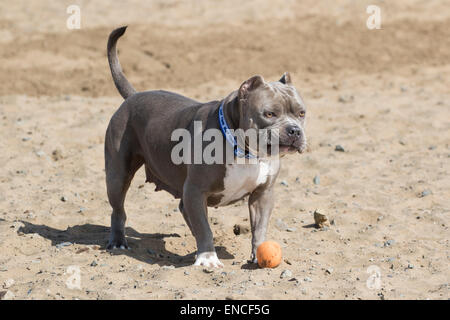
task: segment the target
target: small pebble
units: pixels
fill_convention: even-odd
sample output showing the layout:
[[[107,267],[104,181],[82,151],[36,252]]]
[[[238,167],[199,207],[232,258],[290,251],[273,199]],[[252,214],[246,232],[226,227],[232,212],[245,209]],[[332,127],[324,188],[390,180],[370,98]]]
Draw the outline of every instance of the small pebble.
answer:
[[[172,265],[168,266],[166,265],[161,268],[164,270],[171,270],[175,269],[175,266]]]
[[[283,180],[279,183],[282,185],[286,187],[288,187],[288,183],[285,181]]]
[[[340,152],[345,152],[345,149],[340,145],[336,145],[335,147],[335,151]]]
[[[350,95],[340,95],[338,99],[338,101],[342,103],[346,103],[353,102],[354,100],[354,96]]]
[[[70,242],[63,242],[58,244],[57,243],[56,248],[60,248],[72,245],[72,243]]]
[[[14,279],[8,279],[4,281],[3,286],[4,289],[8,289],[14,285],[15,283]]]
[[[316,228],[321,228],[328,227],[330,226],[328,218],[324,213],[325,212],[321,209],[316,209],[314,212],[314,220]]]
[[[280,278],[285,278],[292,277],[292,272],[289,270],[287,269],[285,270],[281,273]]]
[[[236,235],[246,234],[250,232],[250,229],[247,227],[239,224],[235,224],[233,228],[233,233]]]
[[[389,240],[384,242],[384,247],[387,247],[392,245],[395,244],[395,240]]]
[[[67,197],[63,196],[59,199],[63,202],[66,202],[68,200]]]
[[[313,183],[317,185],[321,184],[320,183],[320,178],[317,174],[313,179]]]
[[[90,266],[94,267],[98,265],[96,261],[95,260],[91,262],[93,263],[90,264]]]
[[[423,198],[421,197],[425,197],[431,194],[432,194],[431,190],[425,189],[427,190],[422,191],[419,196],[419,197]]]
[[[27,213],[27,219],[34,219],[35,217],[35,216],[34,212],[30,211],[26,211],[25,213]]]
[[[52,151],[52,159],[55,161],[59,161],[57,160],[63,159],[62,151],[60,149],[56,149]]]

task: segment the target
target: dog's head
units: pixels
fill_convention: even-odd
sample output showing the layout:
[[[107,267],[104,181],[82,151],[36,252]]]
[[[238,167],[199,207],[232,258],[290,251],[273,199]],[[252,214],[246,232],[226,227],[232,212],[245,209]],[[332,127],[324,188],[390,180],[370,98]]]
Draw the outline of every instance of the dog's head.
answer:
[[[305,104],[296,89],[292,84],[290,75],[286,72],[279,81],[267,83],[262,77],[258,75],[246,80],[240,87],[238,91],[238,95],[240,110],[240,128],[247,130],[251,128],[258,130],[266,129],[267,135],[263,136],[268,149],[267,150],[269,154],[273,154],[272,150],[276,150],[273,144],[278,144],[279,153],[282,155],[288,153],[298,152],[303,153],[306,148],[305,124],[306,110]]]

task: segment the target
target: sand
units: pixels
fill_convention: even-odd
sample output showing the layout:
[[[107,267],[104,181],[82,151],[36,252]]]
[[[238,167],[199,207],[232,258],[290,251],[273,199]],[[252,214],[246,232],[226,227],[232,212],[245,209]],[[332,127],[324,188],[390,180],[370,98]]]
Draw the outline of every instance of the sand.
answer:
[[[449,299],[450,125],[450,14],[448,1],[309,1],[144,1],[67,1],[17,1],[0,3],[0,270],[0,297],[11,299]],[[154,192],[154,185],[146,184],[143,170],[138,171],[127,196],[127,237],[132,250],[106,252],[111,210],[106,197],[103,148],[104,135],[109,120],[122,101],[113,84],[106,58],[106,41],[110,30],[125,23],[130,27],[118,44],[121,62],[128,79],[139,90],[159,89],[172,90],[202,101],[221,99],[255,73],[273,82],[288,70],[308,106],[307,121],[308,153],[288,156],[284,159],[276,188],[277,198],[267,237],[281,244],[284,261],[276,269],[259,269],[247,262],[251,251],[250,232],[233,233],[234,225],[249,226],[247,204],[243,201],[234,205],[209,211],[218,254],[225,267],[212,272],[193,266],[196,243],[177,208],[179,203],[165,192]],[[382,11],[382,29],[367,30],[367,4],[378,4]],[[80,30],[66,29],[67,5],[80,4],[82,20]],[[314,228],[314,210],[324,213],[332,224],[324,229]],[[338,144],[344,151],[335,151]]]

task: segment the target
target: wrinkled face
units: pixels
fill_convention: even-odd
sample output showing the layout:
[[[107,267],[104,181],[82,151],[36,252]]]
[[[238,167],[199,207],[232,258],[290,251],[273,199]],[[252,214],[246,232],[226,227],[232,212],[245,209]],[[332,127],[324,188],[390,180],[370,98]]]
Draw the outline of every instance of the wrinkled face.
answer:
[[[280,81],[268,83],[264,82],[249,91],[247,95],[241,110],[241,120],[245,123],[241,123],[246,129],[250,128],[254,128],[258,130],[267,129],[268,134],[265,138],[268,148],[268,153],[271,154],[273,149],[273,143],[278,141],[279,153],[283,154],[297,152],[303,153],[306,148],[306,138],[304,129],[306,112],[305,105],[302,99],[295,88],[290,82],[285,80],[284,76]],[[278,130],[278,136],[271,138]],[[274,132],[272,129],[278,129]]]

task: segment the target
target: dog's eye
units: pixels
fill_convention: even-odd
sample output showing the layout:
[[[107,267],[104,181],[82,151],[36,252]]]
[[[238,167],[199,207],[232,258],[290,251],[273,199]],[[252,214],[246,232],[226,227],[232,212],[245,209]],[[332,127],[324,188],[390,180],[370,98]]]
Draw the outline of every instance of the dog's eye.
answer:
[[[264,111],[264,116],[267,118],[271,118],[276,116],[274,112],[266,111],[265,113]]]
[[[306,111],[301,111],[299,114],[300,119],[301,118],[304,118],[306,113],[304,112]]]

